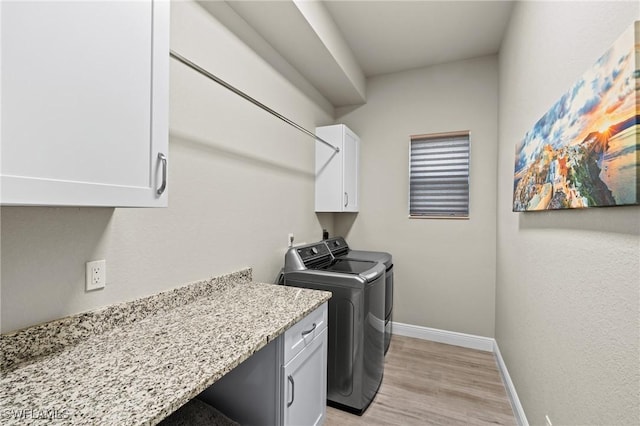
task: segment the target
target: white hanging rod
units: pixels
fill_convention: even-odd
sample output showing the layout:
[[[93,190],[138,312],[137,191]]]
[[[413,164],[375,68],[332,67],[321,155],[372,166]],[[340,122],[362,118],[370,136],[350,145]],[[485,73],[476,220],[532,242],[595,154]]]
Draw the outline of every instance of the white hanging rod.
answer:
[[[267,106],[233,86],[209,72],[203,68],[172,50],[170,50],[170,56],[180,62],[212,80],[234,93],[257,106],[295,128],[318,141],[333,149],[336,153],[341,151],[340,149],[301,126]]]

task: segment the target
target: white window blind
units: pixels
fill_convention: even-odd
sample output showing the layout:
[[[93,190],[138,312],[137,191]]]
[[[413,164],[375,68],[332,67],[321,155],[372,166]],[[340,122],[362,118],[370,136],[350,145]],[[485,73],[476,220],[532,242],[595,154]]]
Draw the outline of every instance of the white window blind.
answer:
[[[469,214],[469,132],[456,132],[439,134],[411,136],[410,151],[410,172],[409,209],[410,217],[437,217],[468,218]]]

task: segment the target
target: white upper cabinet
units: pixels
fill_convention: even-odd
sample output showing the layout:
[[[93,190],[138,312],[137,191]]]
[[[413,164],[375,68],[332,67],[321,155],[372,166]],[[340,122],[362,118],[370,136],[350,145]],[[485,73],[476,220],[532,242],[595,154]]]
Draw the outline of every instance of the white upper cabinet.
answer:
[[[1,25],[1,178],[0,201],[4,205],[99,206],[163,207],[167,205],[168,110],[169,26],[169,1],[80,1],[4,2],[0,5]]]
[[[316,181],[315,186],[315,211],[320,212],[357,212],[359,207],[358,193],[359,153],[360,138],[346,126],[341,124],[316,128],[316,135],[340,149],[338,153],[326,145],[316,141],[315,170]]]

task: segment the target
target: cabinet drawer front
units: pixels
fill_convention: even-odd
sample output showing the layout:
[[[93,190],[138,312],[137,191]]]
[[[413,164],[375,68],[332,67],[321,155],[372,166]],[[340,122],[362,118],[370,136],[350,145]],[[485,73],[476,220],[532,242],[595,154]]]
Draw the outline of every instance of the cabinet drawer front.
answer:
[[[285,332],[284,337],[284,363],[288,362],[313,341],[313,339],[321,333],[327,326],[327,303],[324,304],[311,313]]]

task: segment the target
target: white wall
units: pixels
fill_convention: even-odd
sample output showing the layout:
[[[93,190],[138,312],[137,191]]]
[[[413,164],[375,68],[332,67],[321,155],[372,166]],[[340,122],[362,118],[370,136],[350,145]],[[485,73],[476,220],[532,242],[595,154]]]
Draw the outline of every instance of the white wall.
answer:
[[[640,206],[534,213],[511,213],[515,145],[548,109],[640,15],[640,3],[634,2],[521,2],[516,5],[500,54],[500,113],[499,118],[497,296],[496,301],[496,338],[528,418],[532,424],[543,424],[547,413],[554,425],[599,424],[619,425],[638,424],[640,417]]]
[[[333,228],[333,216],[314,214],[314,144],[311,139],[182,65],[171,60],[169,209],[131,209],[2,207],[1,212],[2,333],[66,315],[148,295],[192,281],[250,266],[254,267],[254,280],[271,282],[282,265],[288,232],[294,232],[298,241],[319,241],[323,227]],[[173,2],[171,13],[171,44],[172,48],[309,129],[333,122],[332,118],[239,41],[198,5],[190,2]],[[107,288],[87,294],[84,290],[84,262],[102,258],[107,260]]]
[[[393,255],[395,264],[394,321],[485,336],[494,336],[495,256],[495,196],[497,135],[498,61],[492,56],[370,78],[367,84],[367,104],[351,111],[345,109],[337,120],[347,125],[361,137],[361,159],[360,214],[336,214],[335,223],[337,233],[344,235],[352,248],[387,251]],[[470,178],[470,220],[408,219],[408,167],[410,135],[453,131],[469,130],[471,149]]]

